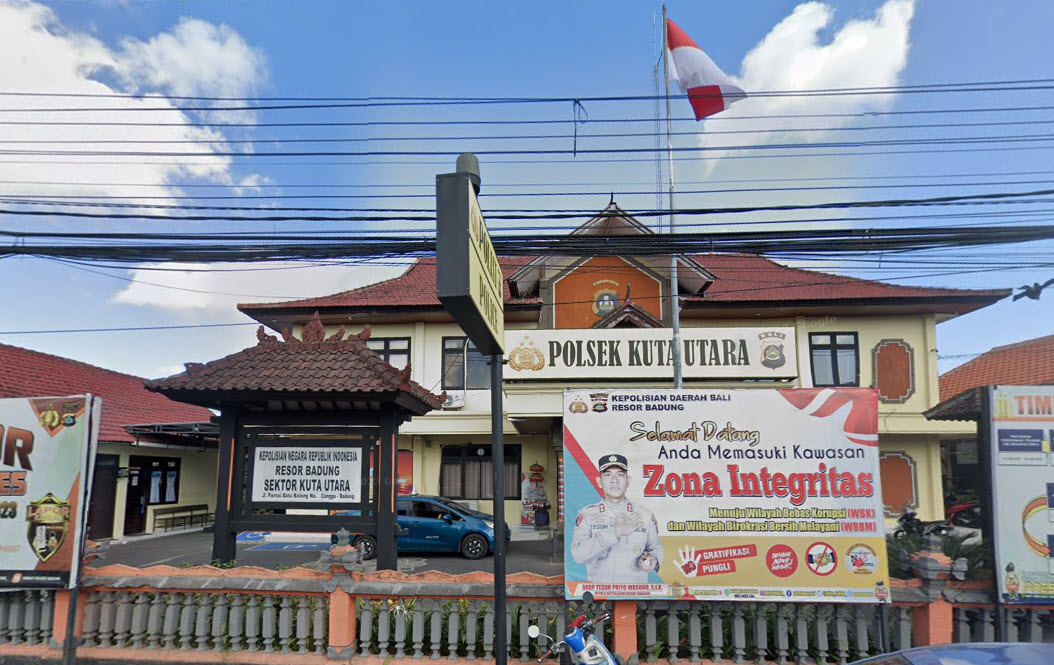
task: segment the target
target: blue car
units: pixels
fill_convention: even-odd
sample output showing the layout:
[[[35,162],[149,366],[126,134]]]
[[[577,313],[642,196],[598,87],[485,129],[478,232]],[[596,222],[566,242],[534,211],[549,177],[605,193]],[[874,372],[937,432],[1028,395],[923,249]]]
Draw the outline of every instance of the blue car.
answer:
[[[459,552],[468,559],[482,559],[494,548],[494,525],[493,516],[470,509],[455,501],[435,496],[416,495],[397,498],[397,519],[400,532],[397,543],[400,552]],[[369,535],[357,535],[351,543],[362,550],[364,558],[370,559],[376,556],[376,539]],[[505,542],[509,543],[512,535],[507,524],[505,530]]]
[[[959,643],[915,648],[882,655],[857,661],[851,665],[1048,665],[1054,662],[1054,645],[1035,643]]]

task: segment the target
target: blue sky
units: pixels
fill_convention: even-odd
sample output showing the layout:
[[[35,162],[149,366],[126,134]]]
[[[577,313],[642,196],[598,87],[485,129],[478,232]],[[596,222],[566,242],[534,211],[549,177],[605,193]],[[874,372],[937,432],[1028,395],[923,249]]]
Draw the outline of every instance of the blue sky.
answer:
[[[631,1],[555,3],[135,2],[6,3],[0,2],[0,90],[134,93],[167,96],[315,96],[574,97],[652,95],[659,3]],[[1054,5],[1040,2],[887,2],[670,2],[669,16],[749,91],[921,84],[1050,78],[1049,34]],[[233,303],[333,293],[399,271],[396,265],[195,273],[74,266],[36,259],[0,259],[2,331],[73,329],[245,322]],[[1014,191],[1049,188],[1054,181],[1048,145],[1041,138],[1009,150],[944,153],[849,154],[756,159],[743,149],[716,153],[712,160],[679,161],[674,169],[682,191],[803,184],[761,181],[788,178],[835,178],[810,184],[854,187],[823,191],[682,195],[679,206],[737,205],[929,196],[973,191]],[[31,163],[0,156],[0,195],[150,195],[169,203],[191,194],[258,196],[337,192],[302,185],[358,185],[341,193],[431,193],[434,173],[449,171],[454,158],[434,158],[418,164],[364,163],[357,159],[216,157],[194,160],[125,160],[124,166],[91,159]],[[776,142],[1047,134],[1051,124],[849,131],[875,124],[1054,121],[1054,110],[1025,113],[882,115],[890,112],[962,108],[1054,105],[1050,90],[1001,93],[906,94],[877,97],[750,99],[703,123],[679,123],[678,145],[715,147]],[[145,130],[0,128],[0,142],[15,138],[196,139],[208,149],[264,152],[284,148],[273,139],[499,135],[511,133],[569,133],[571,125],[452,127],[230,128],[226,122],[414,120],[568,120],[573,107],[565,104],[295,111],[123,113],[121,117],[187,120],[187,126]],[[655,161],[600,163],[586,156],[513,164],[510,157],[482,157],[485,207],[601,209],[611,193],[629,211],[656,207],[656,196],[627,193],[655,189]],[[254,343],[252,326],[168,331],[0,335],[0,340],[146,376],[176,372],[185,361],[206,361]],[[1005,302],[939,326],[943,370],[986,348],[1052,332],[1054,290],[1038,301]],[[897,283],[976,288],[1010,287],[1054,277],[1054,266],[937,276],[921,262],[915,269],[861,271],[849,263],[828,267],[864,277],[897,277]],[[244,227],[234,223],[144,222],[107,223],[0,216],[0,229],[225,231]],[[628,130],[603,119],[652,117],[652,102],[586,102],[578,147],[599,149],[615,143],[588,134]],[[513,146],[513,141],[460,138],[440,142],[390,141],[342,144],[337,148],[483,150]],[[976,255],[999,253],[1011,269],[1017,261],[1042,262],[1054,247],[1050,243],[956,254],[964,270]],[[312,199],[307,206],[429,207],[425,199]],[[935,220],[924,216],[968,210],[950,207],[908,210],[920,219],[875,224],[978,223],[987,219]],[[1041,210],[1049,205],[968,207],[969,212]],[[789,113],[879,114],[842,118],[787,119]],[[568,147],[568,138],[531,140],[530,147]],[[674,98],[675,117],[688,116],[687,101]],[[225,201],[232,205],[263,205],[261,198]],[[652,146],[647,135],[619,145]],[[303,229],[345,229],[341,224],[315,224]],[[807,216],[769,217],[786,225]],[[510,197],[519,190],[552,196]],[[1049,172],[996,177],[979,174]],[[811,128],[790,136],[777,130]],[[646,134],[653,123],[631,125]],[[556,194],[589,190],[585,197]],[[856,184],[897,186],[872,190]],[[64,187],[25,183],[64,182]],[[718,134],[733,129],[754,134]]]

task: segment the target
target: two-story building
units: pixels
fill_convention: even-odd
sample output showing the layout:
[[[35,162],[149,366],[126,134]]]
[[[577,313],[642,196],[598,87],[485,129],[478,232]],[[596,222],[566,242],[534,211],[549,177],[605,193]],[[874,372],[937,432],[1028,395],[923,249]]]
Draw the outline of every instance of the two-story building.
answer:
[[[927,421],[921,413],[938,402],[937,324],[994,303],[1009,292],[901,286],[784,266],[760,256],[698,253],[678,257],[678,296],[685,347],[685,387],[719,388],[861,386],[877,388],[881,402],[879,420],[883,494],[889,518],[912,506],[923,519],[936,519],[943,512],[939,442],[949,424]],[[669,257],[613,257],[561,256],[559,250],[547,256],[502,258],[506,329],[505,409],[506,513],[511,524],[531,518],[523,500],[533,498],[540,483],[557,519],[560,495],[562,391],[566,388],[670,387]],[[297,331],[317,311],[328,327],[369,323],[374,329],[368,345],[395,367],[412,364],[412,377],[426,388],[448,393],[444,408],[401,427],[399,473],[403,490],[470,501],[486,512],[491,506],[489,367],[436,299],[436,260],[423,257],[396,278],[333,295],[281,303],[240,305],[240,310],[273,330]],[[613,204],[571,234],[652,234],[651,230]],[[637,340],[636,358],[612,357],[603,340]],[[767,339],[772,369],[757,359]]]

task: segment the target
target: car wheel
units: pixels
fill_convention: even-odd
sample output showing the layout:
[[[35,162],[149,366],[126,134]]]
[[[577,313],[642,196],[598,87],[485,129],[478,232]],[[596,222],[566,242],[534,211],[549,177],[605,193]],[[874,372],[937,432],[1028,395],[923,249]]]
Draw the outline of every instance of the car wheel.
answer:
[[[353,546],[359,548],[362,553],[363,560],[370,560],[376,558],[376,541],[373,536],[363,535],[355,537],[352,543]]]
[[[485,557],[489,551],[489,547],[486,539],[481,534],[470,534],[462,540],[460,550],[462,555],[468,559],[475,560]]]

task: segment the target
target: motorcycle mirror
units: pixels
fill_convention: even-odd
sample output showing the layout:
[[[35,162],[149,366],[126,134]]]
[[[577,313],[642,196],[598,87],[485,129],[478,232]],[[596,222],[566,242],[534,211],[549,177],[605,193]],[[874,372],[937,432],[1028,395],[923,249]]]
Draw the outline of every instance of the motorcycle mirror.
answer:
[[[540,628],[536,625],[529,626],[527,631],[529,638],[534,639],[538,638],[541,633]]]
[[[583,593],[583,601],[587,606],[591,606],[594,602],[594,597],[592,593],[588,591]]]

